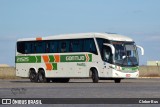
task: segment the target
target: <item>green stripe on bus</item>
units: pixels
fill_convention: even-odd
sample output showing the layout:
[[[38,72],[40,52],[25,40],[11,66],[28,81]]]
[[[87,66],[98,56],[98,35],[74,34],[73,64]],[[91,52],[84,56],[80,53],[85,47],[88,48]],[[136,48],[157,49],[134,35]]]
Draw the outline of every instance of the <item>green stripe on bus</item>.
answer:
[[[92,62],[92,54],[88,54],[89,58],[89,62]]]
[[[41,61],[41,56],[36,56],[37,60],[37,63],[40,63]]]
[[[57,70],[57,63],[52,63],[52,66],[53,70]]]
[[[49,55],[49,60],[50,58],[49,62],[54,62],[54,60],[55,60],[53,55]]]
[[[92,62],[92,54],[78,54],[76,55],[60,55],[60,62]],[[42,60],[41,56],[16,56],[16,63],[41,63],[42,61]],[[53,55],[49,55],[49,60],[50,58],[49,62],[54,62],[55,60],[54,56]]]
[[[127,71],[133,71],[138,70],[138,67],[130,67],[132,68],[126,67],[122,67],[122,70]]]

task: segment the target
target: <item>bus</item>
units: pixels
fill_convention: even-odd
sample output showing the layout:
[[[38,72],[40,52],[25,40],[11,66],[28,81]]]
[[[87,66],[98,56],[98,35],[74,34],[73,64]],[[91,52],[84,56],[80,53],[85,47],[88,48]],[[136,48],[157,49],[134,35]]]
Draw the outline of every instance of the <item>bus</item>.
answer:
[[[141,50],[142,56],[144,53],[144,49],[140,46],[136,45],[136,43],[131,38],[124,36],[116,34],[104,33],[78,33],[76,34],[68,34],[58,35],[46,37],[42,37],[28,38],[18,39],[16,45],[16,55],[15,59],[16,69],[16,76],[29,78],[31,82],[64,82],[62,83],[68,82],[72,78],[91,78],[94,83],[98,83],[99,80],[114,80],[115,83],[120,83],[122,79],[129,78],[139,78],[139,60],[137,47]]]

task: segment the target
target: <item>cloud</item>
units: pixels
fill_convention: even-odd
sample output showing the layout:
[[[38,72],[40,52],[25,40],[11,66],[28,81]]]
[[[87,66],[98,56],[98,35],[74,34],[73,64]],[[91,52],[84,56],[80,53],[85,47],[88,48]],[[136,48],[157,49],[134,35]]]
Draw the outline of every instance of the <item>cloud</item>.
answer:
[[[158,36],[149,36],[144,38],[144,41],[147,42],[160,42],[160,35]]]
[[[144,12],[141,10],[135,10],[131,13],[138,14],[139,14]]]
[[[149,32],[151,33],[144,32],[138,31],[140,32],[135,32],[130,34],[138,41],[140,41],[143,42],[141,41],[146,42],[160,42],[160,32]]]

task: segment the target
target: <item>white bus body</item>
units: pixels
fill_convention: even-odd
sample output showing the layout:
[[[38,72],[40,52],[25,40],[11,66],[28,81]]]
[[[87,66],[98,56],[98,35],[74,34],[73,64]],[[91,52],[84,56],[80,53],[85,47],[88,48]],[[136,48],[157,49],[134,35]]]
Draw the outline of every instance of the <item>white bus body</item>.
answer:
[[[117,83],[119,83],[121,79],[128,78],[135,78],[139,77],[139,65],[138,67],[139,62],[137,50],[137,47],[141,49],[143,55],[144,53],[143,48],[135,45],[134,41],[128,37],[115,34],[99,33],[81,33],[77,34],[67,34],[47,37],[31,38],[21,39],[17,40],[16,59],[15,58],[16,66],[16,76],[23,77],[29,77],[32,82],[48,82],[52,80],[54,82],[68,82],[70,78],[81,78],[92,77],[94,83],[101,79],[113,79]]]

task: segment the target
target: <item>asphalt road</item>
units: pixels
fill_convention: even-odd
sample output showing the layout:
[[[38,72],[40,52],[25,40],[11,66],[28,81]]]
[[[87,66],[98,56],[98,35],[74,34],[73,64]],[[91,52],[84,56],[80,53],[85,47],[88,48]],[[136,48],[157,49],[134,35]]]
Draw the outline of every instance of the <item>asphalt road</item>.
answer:
[[[32,83],[27,79],[22,79],[4,80],[0,79],[0,98],[160,98],[160,78],[154,78],[156,79],[151,78],[153,79],[125,79],[120,82],[122,83],[114,83],[114,81],[108,80],[102,80],[98,82],[100,83],[92,83],[91,79],[71,79],[69,83]],[[136,107],[143,107],[143,105],[139,105]],[[149,107],[152,105],[144,105]],[[157,105],[153,105],[151,106],[157,107]],[[127,107],[129,106],[130,107],[132,105],[128,105]],[[87,105],[82,105],[85,106],[89,106]],[[114,105],[116,106],[118,107],[118,105]]]

